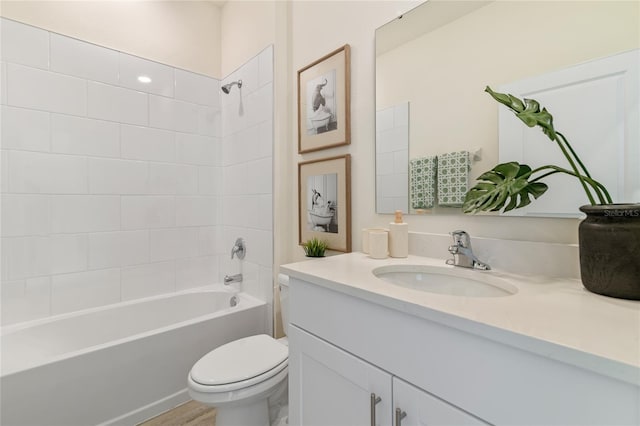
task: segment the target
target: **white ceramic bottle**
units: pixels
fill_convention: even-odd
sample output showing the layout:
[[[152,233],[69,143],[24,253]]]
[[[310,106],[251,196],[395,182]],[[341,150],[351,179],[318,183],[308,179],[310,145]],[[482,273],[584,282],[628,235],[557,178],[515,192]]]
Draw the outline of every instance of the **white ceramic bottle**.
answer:
[[[396,258],[404,258],[408,256],[408,224],[403,222],[402,211],[396,209],[394,222],[389,224],[389,256]]]

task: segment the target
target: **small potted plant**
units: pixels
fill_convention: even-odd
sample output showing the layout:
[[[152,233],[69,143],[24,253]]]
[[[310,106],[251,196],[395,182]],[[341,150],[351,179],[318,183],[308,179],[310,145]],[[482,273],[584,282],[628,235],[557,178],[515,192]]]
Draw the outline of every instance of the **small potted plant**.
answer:
[[[306,257],[324,257],[328,244],[326,241],[313,237],[306,242],[302,244]]]
[[[549,187],[540,180],[553,174],[562,173],[577,179],[591,204],[579,208],[588,216],[579,224],[579,236],[581,279],[585,287],[592,292],[619,298],[640,300],[640,204],[614,204],[606,188],[592,177],[564,135],[553,128],[553,116],[534,99],[520,99],[510,94],[497,93],[487,86],[485,90],[497,101],[511,109],[520,120],[530,127],[538,126],[549,139],[557,144],[567,161],[570,168],[548,165],[532,169],[528,165],[515,162],[501,163],[478,177],[478,183],[467,192],[463,207],[464,213],[474,213],[482,211],[508,211],[526,206],[545,193]]]

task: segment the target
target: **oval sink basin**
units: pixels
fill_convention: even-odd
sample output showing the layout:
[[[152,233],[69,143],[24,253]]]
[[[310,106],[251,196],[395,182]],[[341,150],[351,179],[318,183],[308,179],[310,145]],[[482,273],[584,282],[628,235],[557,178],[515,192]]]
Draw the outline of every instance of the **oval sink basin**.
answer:
[[[503,279],[489,275],[491,273],[474,270],[466,270],[458,268],[417,265],[393,265],[376,268],[372,271],[375,276],[394,285],[415,290],[441,294],[469,297],[498,297],[509,296],[517,293],[517,288]]]

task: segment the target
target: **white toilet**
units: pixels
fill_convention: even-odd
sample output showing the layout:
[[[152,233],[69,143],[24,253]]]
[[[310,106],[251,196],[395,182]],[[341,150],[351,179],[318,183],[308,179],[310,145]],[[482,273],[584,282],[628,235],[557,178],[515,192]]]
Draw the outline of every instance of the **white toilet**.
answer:
[[[288,349],[286,337],[278,340],[263,334],[239,339],[221,346],[208,353],[195,363],[188,376],[189,393],[192,399],[216,407],[216,426],[269,426],[274,419],[278,408],[287,403]],[[280,297],[283,326],[286,334],[288,323],[288,277],[281,274],[278,278],[280,286]]]

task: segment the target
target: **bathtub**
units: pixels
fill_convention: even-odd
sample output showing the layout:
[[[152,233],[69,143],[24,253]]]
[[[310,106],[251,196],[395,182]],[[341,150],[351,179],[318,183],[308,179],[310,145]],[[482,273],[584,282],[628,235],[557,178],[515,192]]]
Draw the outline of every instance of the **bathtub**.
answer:
[[[233,293],[220,288],[206,288],[188,291],[133,301],[4,327],[0,338],[2,349],[0,384],[1,393],[0,424],[10,426],[132,425],[167,410],[189,399],[186,390],[188,373],[192,365],[207,352],[227,342],[246,336],[267,332],[267,312],[265,303],[243,293],[237,293],[237,306],[230,306]]]

